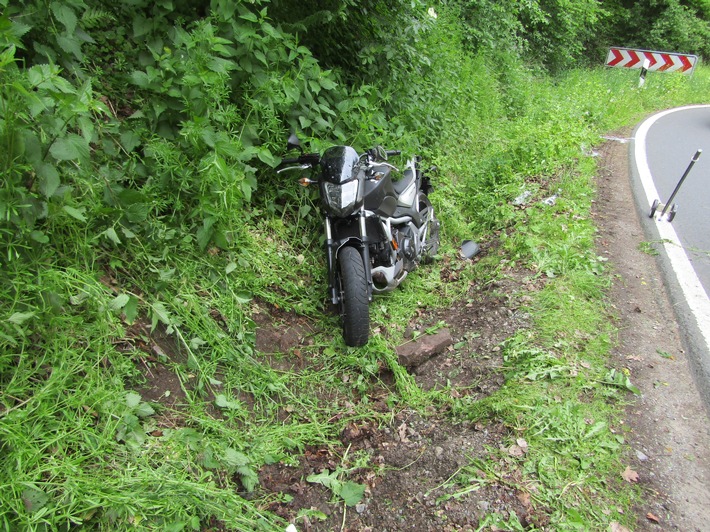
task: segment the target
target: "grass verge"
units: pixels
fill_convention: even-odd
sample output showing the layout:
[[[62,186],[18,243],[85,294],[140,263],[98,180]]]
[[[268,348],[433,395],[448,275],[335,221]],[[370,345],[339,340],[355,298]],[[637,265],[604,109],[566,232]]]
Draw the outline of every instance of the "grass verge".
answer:
[[[436,152],[441,174],[433,200],[443,219],[442,261],[415,273],[400,290],[373,304],[374,337],[366,349],[347,348],[339,338],[337,319],[323,312],[323,265],[314,238],[303,239],[303,227],[317,228],[316,221],[282,213],[249,224],[234,251],[200,254],[177,238],[162,251],[105,247],[94,260],[47,257],[30,266],[8,260],[4,265],[0,367],[0,525],[6,530],[61,530],[83,525],[101,529],[175,530],[283,528],[290,517],[273,512],[273,503],[287,500],[287,493],[259,491],[259,472],[269,465],[295,466],[313,449],[342,449],[341,433],[355,423],[384,428],[403,407],[456,420],[497,420],[507,431],[485,459],[473,459],[450,478],[449,487],[460,495],[476,484],[515,484],[540,519],[523,523],[517,514],[485,513],[478,527],[600,529],[617,522],[631,526],[634,489],[620,479],[620,457],[624,451],[623,405],[635,388],[623,372],[607,365],[616,334],[603,297],[609,280],[594,247],[594,227],[589,217],[595,168],[592,148],[602,133],[637,121],[645,113],[663,107],[704,100],[710,71],[700,68],[693,78],[653,76],[640,91],[630,73],[610,71],[575,72],[554,81],[525,72],[496,109],[472,107]],[[476,401],[440,390],[424,390],[397,361],[393,348],[402,341],[407,323],[426,312],[453,305],[472,289],[521,270],[543,288],[525,295],[533,325],[510,336],[501,346],[505,385],[488,398]],[[354,469],[383,473],[363,456],[345,452],[329,473],[311,481],[328,487],[339,506],[364,496],[347,478]],[[284,330],[299,326],[297,348],[258,350],[254,333],[259,315],[265,312]],[[464,236],[478,238],[490,252],[477,264],[456,265],[457,245]],[[481,98],[495,98],[495,83],[477,85]],[[70,235],[77,249],[70,255],[82,256],[78,235]],[[529,192],[527,205],[515,205],[515,198]],[[443,276],[442,271],[456,267],[456,275]],[[300,517],[310,508],[293,510]]]

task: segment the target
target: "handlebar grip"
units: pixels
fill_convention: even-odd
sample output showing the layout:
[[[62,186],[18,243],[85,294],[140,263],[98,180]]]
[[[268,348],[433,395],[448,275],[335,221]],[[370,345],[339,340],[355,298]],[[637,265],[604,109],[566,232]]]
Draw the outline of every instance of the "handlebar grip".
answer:
[[[397,156],[401,154],[402,153],[401,150],[386,150],[387,157],[388,156]]]
[[[284,158],[281,160],[281,164],[295,164],[300,162],[298,157],[294,158]]]

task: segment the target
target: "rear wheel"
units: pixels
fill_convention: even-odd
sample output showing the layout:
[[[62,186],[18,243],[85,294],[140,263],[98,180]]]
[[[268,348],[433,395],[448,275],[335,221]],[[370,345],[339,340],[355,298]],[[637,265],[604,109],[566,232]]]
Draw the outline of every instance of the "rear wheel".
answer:
[[[341,300],[340,306],[344,341],[349,346],[362,346],[367,343],[369,334],[369,308],[367,279],[362,257],[358,250],[353,247],[343,247],[338,254],[338,261],[340,282]]]

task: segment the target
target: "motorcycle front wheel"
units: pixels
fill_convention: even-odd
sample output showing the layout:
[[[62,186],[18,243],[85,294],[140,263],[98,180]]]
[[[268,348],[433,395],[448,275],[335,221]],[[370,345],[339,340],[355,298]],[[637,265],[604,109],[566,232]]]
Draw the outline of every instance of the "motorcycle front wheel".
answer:
[[[369,334],[369,306],[366,274],[362,256],[355,247],[343,247],[338,254],[338,260],[341,302],[340,309],[343,331],[343,337],[346,344],[353,347],[362,346],[367,343]]]

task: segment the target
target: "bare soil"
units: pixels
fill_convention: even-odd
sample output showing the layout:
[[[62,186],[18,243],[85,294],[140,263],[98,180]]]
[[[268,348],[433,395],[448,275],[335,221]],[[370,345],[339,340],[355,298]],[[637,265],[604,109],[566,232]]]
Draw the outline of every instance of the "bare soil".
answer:
[[[262,467],[259,484],[268,491],[287,493],[294,498],[286,504],[276,503],[269,509],[290,520],[299,509],[313,509],[326,516],[326,520],[298,519],[298,530],[328,531],[333,530],[365,531],[426,530],[475,530],[486,513],[495,512],[507,516],[514,511],[524,524],[544,526],[548,519],[544,508],[533,508],[520,478],[501,478],[463,496],[453,496],[463,488],[448,482],[475,458],[487,458],[488,449],[499,449],[510,430],[498,423],[452,423],[443,412],[431,412],[425,418],[410,410],[391,411],[392,421],[384,428],[366,424],[348,426],[341,435],[342,448],[351,454],[365,450],[378,470],[377,474],[367,471],[350,476],[350,480],[368,485],[363,502],[352,508],[345,508],[343,504],[330,504],[333,499],[330,489],[303,481],[310,475],[337,468],[344,452],[324,448],[308,449],[299,467],[290,467],[279,464]],[[490,395],[503,384],[502,359],[499,344],[527,324],[526,315],[517,311],[520,301],[512,294],[519,291],[521,280],[511,276],[483,288],[472,286],[466,299],[450,308],[416,317],[409,327],[424,329],[444,320],[458,348],[434,357],[413,370],[416,382],[424,389],[444,388],[448,381],[457,397],[469,396],[474,400]],[[269,338],[272,345],[283,345],[283,337],[278,337],[282,326],[272,327],[265,324],[257,333],[257,344],[260,337]],[[387,409],[383,402],[373,399],[374,408]],[[452,271],[444,266],[443,275],[453,275]]]
[[[525,526],[545,529],[548,522],[547,509],[532,505],[515,468],[508,468],[509,477],[481,485],[464,494],[449,480],[466,469],[473,459],[487,457],[488,449],[498,449],[509,435],[507,427],[494,423],[453,423],[442,413],[431,412],[426,418],[408,410],[392,411],[387,427],[365,423],[348,425],[341,435],[342,449],[309,448],[296,467],[277,464],[264,466],[260,472],[260,490],[290,495],[290,501],[274,502],[268,509],[292,521],[299,510],[310,509],[312,518],[298,518],[297,530],[393,531],[398,530],[477,530],[484,516],[494,511],[506,517],[513,511]],[[709,530],[710,520],[710,423],[692,379],[675,320],[654,257],[638,248],[645,239],[634,204],[628,176],[628,144],[610,140],[597,148],[599,155],[598,195],[593,215],[599,228],[599,253],[607,257],[615,275],[610,297],[620,330],[612,367],[626,367],[642,394],[628,406],[626,420],[631,453],[624,457],[630,469],[636,471],[644,502],[637,508],[638,530]],[[470,287],[468,295],[450,308],[418,316],[409,327],[426,327],[444,320],[458,348],[434,357],[414,370],[415,379],[425,390],[451,383],[453,393],[479,399],[494,393],[502,384],[500,342],[529,326],[526,314],[518,309],[525,301],[525,292],[539,288],[530,276],[512,273],[494,284]],[[254,318],[257,324],[257,349],[282,369],[294,369],[303,364],[293,349],[315,327],[301,317],[261,308]],[[378,471],[366,470],[350,475],[350,480],[367,485],[364,500],[354,508],[334,503],[330,489],[304,480],[310,475],[337,468],[345,452],[352,453],[365,450]],[[154,353],[143,395],[150,400],[173,402],[184,394],[173,372],[158,362],[163,353]],[[372,397],[373,409],[389,411],[381,397]],[[456,267],[444,266],[442,275],[456,275]],[[272,353],[291,353],[276,358]],[[615,136],[623,140],[628,131]]]

